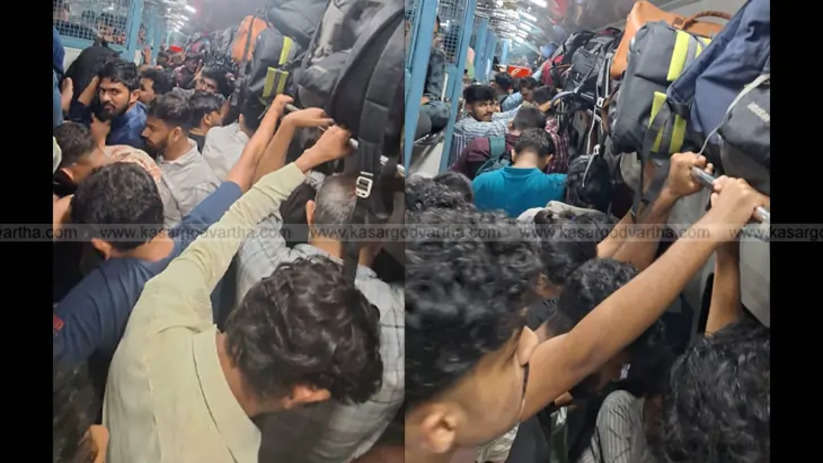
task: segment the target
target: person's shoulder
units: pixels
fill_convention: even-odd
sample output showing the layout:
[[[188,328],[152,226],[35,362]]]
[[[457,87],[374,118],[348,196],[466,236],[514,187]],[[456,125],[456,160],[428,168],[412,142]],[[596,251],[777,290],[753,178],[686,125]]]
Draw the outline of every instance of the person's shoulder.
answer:
[[[135,259],[128,259],[114,258],[106,261],[86,275],[58,304],[55,311],[60,317],[65,317],[92,304],[101,304],[112,310],[117,310],[121,302],[127,302],[130,293],[141,290],[142,285],[148,278],[147,272],[139,264]]]

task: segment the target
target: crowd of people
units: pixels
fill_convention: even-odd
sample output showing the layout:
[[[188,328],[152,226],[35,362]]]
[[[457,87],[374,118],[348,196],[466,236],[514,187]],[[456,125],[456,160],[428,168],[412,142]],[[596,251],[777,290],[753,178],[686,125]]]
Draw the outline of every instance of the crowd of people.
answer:
[[[324,226],[347,223],[355,204],[355,177],[336,172],[342,159],[352,154],[349,131],[339,126],[319,107],[286,111],[293,99],[284,93],[267,102],[232,80],[236,72],[229,58],[205,56],[176,47],[161,51],[156,65],[128,63],[102,43],[84,49],[64,73],[62,45],[55,30],[53,134],[54,275],[53,314],[54,462],[190,461],[378,461],[397,447],[404,383],[403,283],[385,276],[378,263],[387,261],[380,242],[363,248],[355,282],[345,280],[342,270],[343,249],[338,237],[324,235]],[[296,239],[291,224],[302,224],[308,232]]]

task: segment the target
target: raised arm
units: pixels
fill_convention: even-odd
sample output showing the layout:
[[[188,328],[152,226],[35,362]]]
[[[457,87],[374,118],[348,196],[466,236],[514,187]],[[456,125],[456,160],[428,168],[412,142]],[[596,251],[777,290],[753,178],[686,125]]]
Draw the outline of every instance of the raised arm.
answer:
[[[274,136],[269,143],[257,167],[252,184],[256,183],[261,177],[282,167],[285,163],[286,153],[295,133],[298,128],[322,127],[328,127],[333,124],[333,120],[326,115],[325,111],[320,108],[309,108],[291,113],[284,117],[280,126]]]
[[[712,285],[712,300],[709,306],[709,316],[706,322],[706,334],[711,334],[729,324],[738,321],[743,315],[743,307],[740,303],[740,243],[736,241],[729,241],[716,249],[714,267],[714,281]]]
[[[294,100],[286,95],[278,95],[266,113],[260,125],[243,149],[241,156],[229,172],[225,180],[236,183],[245,192],[250,188],[255,178],[255,172],[262,156],[274,133],[278,121],[284,113],[286,104],[290,103]]]
[[[767,203],[767,198],[753,190],[744,180],[721,177],[715,184],[715,189],[720,191],[712,209],[692,227],[692,236],[703,235],[699,238],[683,238],[674,243],[659,259],[600,304],[568,333],[539,344],[530,360],[532,375],[529,381],[521,419],[526,419],[567,391],[643,333],[665,310],[719,244],[731,239],[752,216],[756,207]]]
[[[167,313],[177,311],[178,316],[188,318],[194,317],[211,321],[212,313],[209,302],[209,296],[219,280],[223,276],[239,247],[254,229],[259,221],[278,209],[280,205],[305,178],[304,173],[323,163],[344,157],[350,150],[348,145],[349,133],[338,127],[331,127],[315,145],[305,152],[293,163],[264,177],[230,207],[221,219],[202,234],[175,259],[171,262],[165,270],[146,285],[134,312],[145,310],[162,310]]]

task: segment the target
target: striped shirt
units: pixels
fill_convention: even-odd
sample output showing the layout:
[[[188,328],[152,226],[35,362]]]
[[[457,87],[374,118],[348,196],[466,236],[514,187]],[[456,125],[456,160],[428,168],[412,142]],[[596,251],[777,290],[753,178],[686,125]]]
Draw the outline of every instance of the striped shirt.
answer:
[[[569,157],[568,149],[569,147],[569,138],[567,133],[560,133],[557,119],[554,117],[547,118],[546,130],[553,140],[555,147],[555,152],[546,172],[549,173],[568,173]]]
[[[470,144],[473,139],[480,137],[505,136],[509,124],[514,118],[520,107],[518,106],[510,111],[493,114],[492,121],[478,121],[474,117],[470,116],[465,117],[456,123],[454,129],[454,135],[450,151],[450,161],[454,161],[461,152]]]
[[[644,399],[638,399],[626,391],[618,390],[609,394],[603,403],[597,415],[596,428],[591,440],[589,447],[584,450],[577,463],[656,463],[649,449],[644,430],[643,415]]]

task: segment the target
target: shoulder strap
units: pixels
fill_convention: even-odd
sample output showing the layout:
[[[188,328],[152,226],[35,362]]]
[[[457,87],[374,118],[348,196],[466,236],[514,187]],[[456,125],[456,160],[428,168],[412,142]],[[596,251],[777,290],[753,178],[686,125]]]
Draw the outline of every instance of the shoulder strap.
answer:
[[[506,148],[506,141],[504,136],[492,136],[488,137],[490,149],[490,159],[497,161],[505,154]]]

